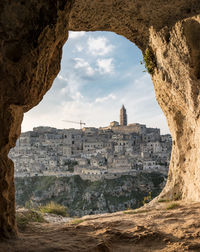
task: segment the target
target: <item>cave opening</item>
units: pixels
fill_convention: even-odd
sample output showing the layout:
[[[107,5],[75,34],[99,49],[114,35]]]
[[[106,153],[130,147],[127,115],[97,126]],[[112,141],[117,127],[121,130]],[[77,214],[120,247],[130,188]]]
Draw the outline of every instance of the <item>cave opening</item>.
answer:
[[[8,155],[10,148],[14,147],[20,132],[23,114],[39,103],[43,96],[51,86],[52,82],[59,72],[62,48],[67,38],[68,30],[79,31],[83,30],[88,31],[111,31],[124,36],[137,45],[148,58],[153,59],[148,62],[154,65],[154,71],[152,77],[157,100],[165,115],[173,138],[173,147],[167,184],[160,197],[166,197],[171,200],[175,198],[188,200],[199,201],[200,197],[199,188],[199,159],[200,155],[199,142],[200,137],[199,130],[200,123],[199,118],[199,68],[194,64],[199,64],[199,44],[191,40],[199,39],[199,36],[189,30],[194,27],[195,31],[199,31],[199,0],[181,1],[171,1],[164,2],[151,0],[142,2],[127,0],[126,4],[122,1],[58,1],[53,2],[15,1],[2,3],[1,36],[2,40],[1,47],[1,118],[2,122],[0,126],[1,167],[0,180],[0,229],[2,237],[16,236],[15,202],[14,173],[13,163],[9,160]]]
[[[53,202],[67,207],[70,216],[79,216],[137,208],[148,202],[160,193],[166,181],[170,159],[171,147],[171,137],[163,114],[156,101],[151,79],[146,68],[141,51],[131,42],[125,38],[112,32],[80,32],[70,32],[68,40],[63,49],[63,54],[61,62],[61,69],[52,87],[37,106],[25,114],[22,126],[22,133],[14,149],[9,154],[15,165],[16,200],[17,206],[39,209],[48,202]],[[126,107],[128,116],[128,125],[121,125],[120,118],[120,109],[123,103]],[[74,198],[70,198],[69,193],[62,187],[66,188],[71,183],[78,193],[72,192]],[[81,193],[76,189],[82,184]],[[115,193],[121,190],[120,196]],[[59,187],[59,193],[54,189]],[[135,180],[139,180],[135,186]],[[47,192],[51,192],[47,198]]]

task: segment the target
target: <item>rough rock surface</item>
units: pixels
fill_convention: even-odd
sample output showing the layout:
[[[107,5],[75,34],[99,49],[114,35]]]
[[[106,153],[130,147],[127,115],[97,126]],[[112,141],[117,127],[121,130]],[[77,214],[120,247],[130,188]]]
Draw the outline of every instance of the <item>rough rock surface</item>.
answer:
[[[62,223],[34,223],[30,222],[26,227],[20,229],[19,239],[11,240],[8,242],[0,242],[0,252],[6,252],[4,251],[14,252],[18,251],[23,252],[62,252],[143,252],[196,252],[200,251],[200,226],[199,222],[200,214],[200,204],[196,203],[176,202],[173,209],[165,210],[173,203],[159,203],[156,209],[130,211],[107,214],[88,216],[79,219],[75,219],[70,222]]]
[[[13,176],[13,165],[7,156],[9,149],[15,145],[16,140],[20,133],[20,127],[24,112],[38,104],[51,85],[59,70],[62,51],[62,47],[67,38],[69,29],[78,31],[79,30],[93,31],[97,30],[112,31],[124,36],[137,45],[144,52],[147,47],[152,53],[152,60],[155,64],[152,75],[157,99],[167,119],[174,142],[168,182],[162,194],[164,196],[196,200],[200,200],[200,155],[199,144],[200,138],[199,119],[200,57],[200,0],[194,0],[146,0],[142,1],[138,0],[61,0],[41,1],[37,0],[23,1],[14,0],[10,1],[2,0],[0,4],[1,15],[0,20],[0,77],[0,116],[1,120],[0,131],[0,234],[7,237],[16,234],[15,213],[15,202]]]
[[[142,206],[144,201],[148,202],[160,193],[165,184],[165,176],[156,172],[154,173],[143,173],[132,176],[121,176],[120,178],[112,179],[104,179],[97,181],[82,180],[80,176],[64,177],[59,178],[52,176],[45,177],[41,176],[42,177],[15,178],[16,192],[16,202],[17,206],[28,206],[37,208],[38,205],[44,205],[48,202],[52,201],[67,207],[67,213],[71,216],[82,216],[90,214],[96,214],[110,212],[115,212],[125,210],[129,208],[133,209]]]

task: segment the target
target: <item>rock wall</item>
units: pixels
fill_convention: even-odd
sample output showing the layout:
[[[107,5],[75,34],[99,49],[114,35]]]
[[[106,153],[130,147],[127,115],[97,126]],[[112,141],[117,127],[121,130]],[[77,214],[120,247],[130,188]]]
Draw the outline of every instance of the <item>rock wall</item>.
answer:
[[[183,20],[178,22],[170,29],[166,28],[158,33],[153,29],[151,29],[150,42],[152,48],[156,55],[157,67],[153,76],[153,81],[157,100],[166,116],[173,140],[173,145],[168,182],[162,196],[167,197],[171,199],[176,198],[198,201],[200,200],[200,144],[199,146],[200,137],[199,119],[200,97],[200,16]]]
[[[160,0],[114,0],[97,0],[93,1],[87,0],[61,0],[41,1],[37,0],[23,1],[14,0],[10,1],[2,0],[0,4],[1,15],[0,20],[0,49],[0,115],[1,119],[0,130],[0,231],[1,237],[8,237],[16,234],[14,193],[13,172],[13,164],[7,157],[10,148],[14,146],[17,138],[20,133],[20,127],[24,112],[38,104],[51,85],[59,70],[63,44],[66,40],[69,29],[77,31],[81,30],[92,31],[99,30],[112,31],[124,36],[133,42],[145,53],[146,47],[151,52],[147,57],[147,66],[153,65],[151,72],[157,99],[167,118],[174,142],[168,182],[162,196],[176,197],[194,200],[200,200],[199,175],[200,171],[199,138],[199,79],[200,47],[199,43],[200,11],[200,0],[170,0],[166,1]]]
[[[0,116],[1,120],[0,129],[0,226],[0,236],[5,237],[16,236],[15,211],[15,192],[13,178],[14,173],[13,164],[7,157],[10,148],[14,146],[17,138],[19,137],[21,124],[23,117],[23,113],[27,111],[39,103],[43,96],[51,86],[53,81],[60,69],[60,63],[62,52],[62,47],[66,40],[68,35],[68,22],[69,12],[73,1],[16,1],[18,0],[10,1],[3,0],[0,4],[1,15],[0,20],[0,32],[1,36],[0,47],[1,48],[0,55]]]

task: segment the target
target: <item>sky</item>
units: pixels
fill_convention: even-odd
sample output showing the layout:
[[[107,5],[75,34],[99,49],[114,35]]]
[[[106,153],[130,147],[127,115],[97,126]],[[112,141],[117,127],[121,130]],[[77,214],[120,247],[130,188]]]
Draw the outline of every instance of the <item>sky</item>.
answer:
[[[128,117],[128,123],[140,123],[145,124],[149,127],[156,127],[161,129],[161,133],[165,134],[169,132],[166,120],[156,100],[152,82],[150,75],[146,72],[143,64],[141,64],[142,58],[142,53],[132,42],[121,36],[111,32],[70,32],[68,40],[63,48],[63,54],[61,64],[61,69],[51,88],[46,94],[40,104],[35,107],[26,113],[22,125],[22,132],[28,131],[37,126],[49,126],[59,128],[80,128],[79,124],[67,122],[66,121],[82,122],[86,123],[85,127],[95,127],[108,126],[111,121],[119,121],[119,112],[123,103],[126,108]]]

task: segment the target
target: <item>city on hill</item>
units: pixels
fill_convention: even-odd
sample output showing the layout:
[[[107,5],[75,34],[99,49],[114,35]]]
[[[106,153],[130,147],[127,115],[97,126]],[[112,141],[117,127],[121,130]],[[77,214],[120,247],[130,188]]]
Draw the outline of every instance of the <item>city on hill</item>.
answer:
[[[10,151],[9,156],[14,162],[15,166],[15,177],[49,176],[53,175],[60,176],[65,176],[80,175],[83,179],[98,180],[102,178],[114,178],[123,175],[133,175],[141,171],[150,172],[156,171],[167,174],[170,160],[172,142],[170,134],[160,135],[160,129],[156,128],[148,128],[146,125],[137,123],[127,124],[127,115],[125,107],[123,105],[120,111],[120,124],[116,121],[111,122],[109,126],[97,128],[91,127],[86,127],[79,129],[58,129],[50,127],[37,127],[30,131],[22,133],[17,142],[16,147]]]

